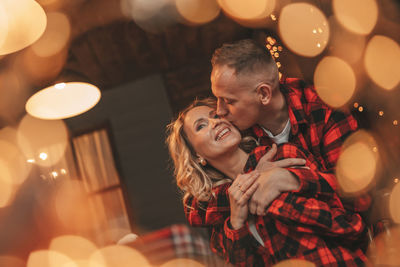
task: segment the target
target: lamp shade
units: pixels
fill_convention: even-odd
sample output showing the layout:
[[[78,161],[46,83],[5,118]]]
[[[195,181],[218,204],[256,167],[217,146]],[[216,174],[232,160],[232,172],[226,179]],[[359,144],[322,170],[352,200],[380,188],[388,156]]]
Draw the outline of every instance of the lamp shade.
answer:
[[[22,49],[34,43],[43,33],[46,27],[47,21],[46,15],[42,7],[34,0],[0,0],[0,54],[1,55],[9,54]]]
[[[70,82],[66,83],[59,83],[41,90],[29,98],[25,106],[27,112],[32,116],[43,119],[63,119],[73,117],[83,113],[87,111],[96,105],[100,99],[101,93],[97,87],[91,84],[82,82]]]

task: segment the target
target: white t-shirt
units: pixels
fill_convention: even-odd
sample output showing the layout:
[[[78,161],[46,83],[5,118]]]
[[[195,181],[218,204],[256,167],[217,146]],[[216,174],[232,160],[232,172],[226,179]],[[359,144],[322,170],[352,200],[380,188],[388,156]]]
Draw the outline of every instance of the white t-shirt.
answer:
[[[268,130],[261,126],[261,127],[267,134],[276,144],[280,144],[288,142],[291,128],[291,124],[289,118],[288,120],[285,127],[282,132],[278,134],[275,136]],[[254,216],[250,216],[248,224],[249,224],[249,229],[251,233],[259,243],[263,246],[264,246],[263,240],[257,231],[254,220]]]

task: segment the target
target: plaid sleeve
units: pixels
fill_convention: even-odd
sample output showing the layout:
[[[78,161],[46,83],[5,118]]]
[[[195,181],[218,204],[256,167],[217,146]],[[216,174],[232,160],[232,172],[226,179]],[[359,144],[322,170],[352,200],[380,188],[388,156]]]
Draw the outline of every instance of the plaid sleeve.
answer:
[[[360,215],[356,213],[345,210],[342,203],[337,194],[333,192],[322,196],[312,193],[311,195],[302,193],[282,193],[274,202],[273,202],[267,212],[272,214],[294,225],[299,232],[316,233],[321,235],[334,236],[340,236],[347,239],[353,240],[359,238],[361,234],[365,234],[365,226]],[[301,147],[288,143],[286,143],[278,146],[278,150],[276,156],[276,160],[293,157],[294,158],[302,158],[306,159],[306,165],[312,170],[316,171],[321,168],[311,153],[304,151]],[[330,187],[326,187],[328,192]]]
[[[260,246],[251,234],[247,224],[241,228],[236,230],[233,230],[230,225],[229,218],[227,218],[223,226],[213,227],[210,241],[210,245],[213,252],[221,256],[226,262],[230,262],[236,266],[264,266],[264,262],[260,253],[257,252],[258,247]]]
[[[223,225],[225,220],[230,214],[230,207],[228,193],[228,189],[231,183],[226,183],[228,184],[223,184],[213,189],[213,197],[208,201],[199,201],[192,196],[188,197],[184,202],[184,207],[185,215],[190,225],[196,227],[205,227],[215,225]]]
[[[361,238],[366,237],[366,227],[360,215],[356,213],[345,210],[341,204],[340,200],[336,197],[330,200],[323,201],[319,199],[300,196],[290,192],[281,194],[271,205],[268,209],[268,214],[280,219],[295,227],[297,233],[299,232],[315,234],[322,236],[340,237],[341,240],[358,240]]]
[[[327,122],[325,127],[326,129],[323,139],[322,152],[328,168],[332,170],[336,165],[337,161],[339,157],[341,147],[344,141],[347,137],[358,129],[358,124],[356,119],[349,113],[344,113],[339,111],[331,110],[331,112],[327,114],[328,117]],[[354,198],[349,199],[343,202],[346,208],[353,211],[358,212],[364,212],[368,210],[372,202],[372,198],[369,194],[365,193]]]

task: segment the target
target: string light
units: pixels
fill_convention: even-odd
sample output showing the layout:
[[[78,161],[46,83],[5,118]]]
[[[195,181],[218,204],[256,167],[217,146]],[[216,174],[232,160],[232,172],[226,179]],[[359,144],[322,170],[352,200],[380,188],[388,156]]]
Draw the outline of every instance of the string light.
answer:
[[[359,112],[363,112],[363,107],[361,106],[359,106],[358,109]]]
[[[356,101],[353,106],[355,107],[353,108],[358,108],[359,106],[359,105]]]
[[[393,123],[394,126],[397,126],[398,125],[398,121],[396,120],[394,120]]]
[[[385,114],[384,113],[383,111],[379,111],[378,115],[379,113],[379,117],[380,115],[381,117]]]
[[[396,185],[399,181],[399,178],[394,178],[394,180],[393,180]]]

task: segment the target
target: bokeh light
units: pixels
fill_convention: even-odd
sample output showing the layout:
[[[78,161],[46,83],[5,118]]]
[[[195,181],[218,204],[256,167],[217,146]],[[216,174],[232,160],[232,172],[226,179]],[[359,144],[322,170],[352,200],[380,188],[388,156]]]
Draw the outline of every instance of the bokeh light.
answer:
[[[336,20],[334,16],[329,17],[329,23],[331,31],[330,39],[329,44],[329,51],[330,55],[339,57],[340,58],[351,64],[356,63],[360,61],[363,55],[366,44],[366,37],[349,31],[345,28]]]
[[[190,259],[173,259],[175,260],[171,260],[159,266],[162,267],[204,267],[206,266],[194,260]]]
[[[222,8],[226,13],[234,18],[241,19],[254,19],[262,17],[266,17],[270,15],[273,10],[275,6],[275,1],[265,0],[251,0],[247,1],[235,0],[218,0],[218,2]]]
[[[392,191],[390,196],[389,207],[390,213],[392,218],[394,222],[399,223],[400,223],[400,184],[398,183],[396,183]]]
[[[13,128],[9,127],[5,127],[0,130],[0,151],[2,152],[0,156],[0,173],[2,178],[4,182],[8,181],[9,184],[15,185],[19,185],[23,183],[29,175],[32,165],[28,163],[22,151],[18,146],[17,135],[17,130]]]
[[[372,265],[370,266],[400,266],[400,227],[391,227],[393,228],[386,227],[385,231],[376,236],[369,246],[368,251],[368,255]]]
[[[57,252],[48,250],[39,250],[31,253],[28,258],[26,267],[61,267],[67,264],[70,264],[67,266],[74,267],[79,267],[75,264],[74,264],[73,260],[68,257],[67,256]]]
[[[43,33],[46,27],[46,14],[40,5],[35,0],[2,0],[0,3],[0,12],[4,12],[8,15],[1,19],[7,18],[7,22],[3,22],[5,26],[0,27],[0,36],[6,36],[0,47],[0,55],[8,54],[22,49],[34,43]]]
[[[68,54],[68,50],[66,46],[58,53],[51,56],[43,57],[37,55],[34,51],[32,47],[29,47],[20,54],[19,61],[18,59],[17,63],[20,69],[23,71],[24,77],[30,83],[36,85],[40,85],[47,84],[55,80],[60,73],[66,62]]]
[[[160,32],[163,29],[169,25],[176,23],[178,20],[178,15],[176,11],[175,3],[171,0],[154,0],[150,1],[146,0],[121,0],[120,3],[122,13],[126,16],[133,19],[137,25],[146,31],[154,33]]]
[[[350,100],[353,95],[355,91],[356,85],[356,78],[352,69],[346,62],[336,57],[327,56],[323,58],[318,64],[314,73],[314,82],[315,88],[318,94],[323,101],[329,105],[336,108],[343,106]]]
[[[67,44],[69,40],[71,32],[71,26],[68,17],[64,13],[56,12],[47,12],[47,26],[45,31],[38,41],[37,41],[32,45],[32,49],[35,53],[37,55],[41,57],[47,57],[52,56],[59,53]]]
[[[275,267],[315,267],[317,266],[313,263],[305,260],[296,259],[292,259],[290,260],[286,260],[282,261],[277,264],[273,265]]]
[[[65,236],[60,236],[53,239],[49,246],[49,250],[56,251],[65,255],[76,261],[77,260],[88,260],[93,252],[94,253],[97,249],[96,245],[92,242],[82,237],[78,236],[68,235],[63,235]]]
[[[281,38],[288,48],[298,55],[309,57],[313,57],[321,53],[325,48],[328,42],[330,33],[328,21],[323,13],[316,7],[310,4],[304,3],[293,3],[295,4],[290,4],[284,7],[281,11],[279,22],[279,30]]]
[[[51,166],[57,163],[64,155],[68,142],[68,132],[65,123],[61,120],[43,120],[35,118],[27,114],[21,121],[18,128],[17,138],[19,146],[27,159],[34,159],[37,164],[43,166]],[[44,160],[40,158],[41,153],[45,153],[49,156]]]
[[[77,231],[85,231],[93,228],[93,222],[92,211],[90,208],[88,196],[80,180],[63,180],[58,189],[56,193],[54,202],[56,210],[57,217],[64,227],[70,230]]]
[[[34,117],[45,119],[63,119],[75,116],[87,111],[97,104],[101,96],[100,90],[92,84],[80,82],[70,82],[68,83],[60,83],[46,88],[38,92],[29,99],[26,104],[26,111]]]
[[[112,245],[100,249],[91,255],[90,262],[96,262],[101,265],[112,266],[125,267],[138,266],[149,267],[151,266],[148,261],[141,253],[134,249],[129,247],[116,245]]]
[[[0,266],[9,267],[24,267],[26,266],[24,261],[21,259],[13,256],[1,255],[0,258]]]
[[[366,190],[370,186],[371,186],[377,172],[379,160],[379,155],[374,148],[378,147],[375,140],[371,134],[364,130],[359,130],[347,138],[341,149],[341,153],[337,162],[336,173],[339,185],[345,194],[354,194]]]
[[[220,7],[216,1],[217,0],[175,0],[175,4],[178,12],[189,24],[201,24],[209,22],[216,18],[220,12]]]
[[[4,162],[0,161],[0,208],[4,207],[10,204],[14,195],[15,191],[16,190],[14,185],[9,182],[11,175],[8,171],[6,166]]]
[[[383,88],[388,90],[392,89],[399,83],[400,79],[400,70],[399,66],[400,58],[400,48],[398,44],[393,40],[387,37],[379,35],[375,35],[369,42],[366,49],[364,58],[364,62],[366,70],[370,78],[378,85]]]
[[[26,100],[29,98],[30,93],[26,86],[25,86],[24,82],[18,74],[18,69],[11,68],[0,72],[0,119],[10,125],[14,124],[20,119],[21,115],[25,113],[24,108]]]
[[[378,8],[377,4],[375,0],[333,0],[333,7],[334,13],[340,23],[349,30],[359,34],[367,34],[371,32],[375,25],[377,21],[378,15]]]

